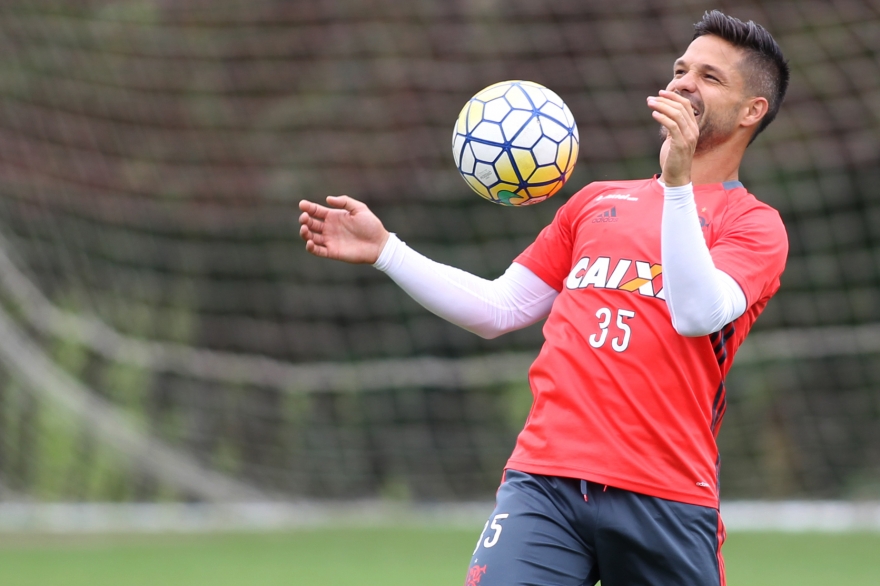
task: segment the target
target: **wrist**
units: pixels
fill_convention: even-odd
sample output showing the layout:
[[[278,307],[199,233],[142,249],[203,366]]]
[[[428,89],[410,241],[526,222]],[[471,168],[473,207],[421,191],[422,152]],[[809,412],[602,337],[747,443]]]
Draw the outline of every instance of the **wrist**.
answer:
[[[385,231],[383,242],[378,247],[379,252],[372,266],[384,272],[389,268],[397,250],[404,243],[393,233]]]
[[[687,185],[691,183],[690,175],[671,175],[664,173],[662,173],[660,178],[663,183],[668,186],[673,187],[678,187]]]
[[[378,244],[377,248],[377,252],[376,256],[374,260],[371,264],[375,264],[378,260],[388,241],[390,237],[390,232],[383,229],[383,233]]]

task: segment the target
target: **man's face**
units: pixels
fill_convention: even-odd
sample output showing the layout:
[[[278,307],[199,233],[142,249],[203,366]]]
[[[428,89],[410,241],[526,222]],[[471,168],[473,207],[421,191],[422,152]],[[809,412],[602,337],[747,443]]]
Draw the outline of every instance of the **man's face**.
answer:
[[[674,64],[673,77],[666,89],[677,93],[688,99],[694,107],[694,114],[700,130],[696,153],[705,152],[726,141],[737,128],[745,99],[744,90],[744,80],[738,64],[743,57],[743,52],[717,36],[705,35],[693,40],[687,50]],[[667,130],[661,126],[661,137],[666,138]]]

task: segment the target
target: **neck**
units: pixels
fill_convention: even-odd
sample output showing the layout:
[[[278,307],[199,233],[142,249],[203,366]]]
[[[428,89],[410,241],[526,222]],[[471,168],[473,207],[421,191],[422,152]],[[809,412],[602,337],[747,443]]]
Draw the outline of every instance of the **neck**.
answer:
[[[739,180],[739,169],[742,158],[742,151],[733,153],[723,148],[717,148],[708,152],[695,155],[691,169],[691,179],[693,184],[708,184]]]
[[[712,147],[708,150],[695,153],[692,161],[690,173],[691,181],[694,185],[721,183],[729,181],[735,181],[739,179],[739,169],[747,144],[747,140],[737,137]],[[664,180],[662,173],[660,179]]]

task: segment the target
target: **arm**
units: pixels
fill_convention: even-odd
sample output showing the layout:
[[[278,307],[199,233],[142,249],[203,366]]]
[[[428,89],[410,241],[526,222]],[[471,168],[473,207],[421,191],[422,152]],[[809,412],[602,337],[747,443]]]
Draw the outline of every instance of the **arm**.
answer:
[[[701,336],[717,331],[743,314],[747,306],[746,297],[737,282],[731,277],[715,267],[701,230],[695,204],[692,185],[664,188],[664,202],[661,226],[661,257],[666,302],[676,331],[685,336]]]
[[[392,234],[374,266],[385,272],[405,291],[425,308],[450,322],[485,338],[493,338],[504,333],[530,325],[547,316],[558,293],[526,267],[513,263],[502,276],[492,282],[461,270],[435,262],[414,251]]]
[[[304,200],[300,202],[300,235],[306,242],[307,251],[317,256],[355,263],[369,263],[384,271],[418,302],[444,319],[487,338],[529,325],[547,316],[558,292],[526,268],[514,263],[505,274],[494,281],[485,280],[460,270],[434,262],[415,252],[386,230],[379,220],[362,202],[345,196],[327,198],[328,208]]]
[[[653,110],[652,115],[666,130],[666,138],[661,149],[662,178],[664,182],[664,202],[661,226],[661,255],[665,295],[673,326],[678,333],[687,336],[700,336],[714,332],[744,313],[747,305],[746,298],[740,286],[729,276],[715,267],[700,228],[691,181],[691,168],[700,132],[689,99],[677,93],[661,90],[659,97],[648,97],[648,106]]]

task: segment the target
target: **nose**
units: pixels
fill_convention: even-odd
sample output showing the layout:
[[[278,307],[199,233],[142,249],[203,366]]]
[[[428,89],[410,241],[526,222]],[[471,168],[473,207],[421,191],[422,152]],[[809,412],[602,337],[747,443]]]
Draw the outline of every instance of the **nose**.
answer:
[[[696,78],[694,72],[687,71],[676,77],[674,77],[669,83],[666,89],[677,93],[696,93]]]

